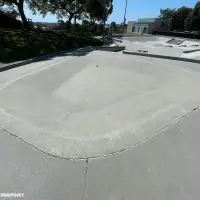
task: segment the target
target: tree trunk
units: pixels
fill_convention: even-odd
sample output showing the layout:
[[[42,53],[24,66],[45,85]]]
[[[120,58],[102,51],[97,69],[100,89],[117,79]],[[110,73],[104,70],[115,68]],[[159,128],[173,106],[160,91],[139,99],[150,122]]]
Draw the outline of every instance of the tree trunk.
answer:
[[[76,32],[76,24],[77,16],[75,14],[74,19],[74,32]]]
[[[21,19],[22,19],[23,25],[25,29],[29,29],[29,24],[27,20],[25,15],[23,6],[24,0],[20,0],[18,4],[17,5]]]
[[[68,19],[68,28],[70,32],[71,29],[71,22],[74,16],[74,14],[70,14],[69,18]]]

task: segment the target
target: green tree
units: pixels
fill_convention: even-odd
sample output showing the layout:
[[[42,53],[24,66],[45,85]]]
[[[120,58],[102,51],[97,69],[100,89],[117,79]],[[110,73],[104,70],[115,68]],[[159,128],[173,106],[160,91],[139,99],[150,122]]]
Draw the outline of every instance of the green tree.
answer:
[[[189,8],[184,6],[180,8],[175,12],[173,14],[171,20],[171,25],[170,23],[171,29],[172,30],[184,30],[185,25],[185,21],[187,18],[190,12],[192,12],[192,8]]]
[[[83,26],[87,26],[91,23],[87,20],[83,20],[82,23]]]
[[[29,0],[29,6],[30,8],[33,12],[34,13],[38,12],[44,16],[48,13],[55,14],[59,18],[67,18],[68,29],[69,28],[70,30],[72,18],[73,19],[81,19],[82,15],[89,16],[90,20],[92,18],[99,21],[103,20],[104,16],[107,18],[112,12],[113,7],[112,4],[113,0],[34,0]],[[104,7],[104,1],[105,1],[106,5],[106,10]]]
[[[164,9],[160,9],[160,13],[159,18],[166,19],[171,19],[173,14],[176,12],[176,9],[173,9],[168,8]]]
[[[88,0],[86,9],[86,13],[88,13],[91,20],[92,21],[96,20],[99,21],[107,21],[108,17],[112,14],[113,10],[113,0]]]
[[[117,25],[116,26],[116,22],[111,22],[111,27],[114,31],[115,30]]]
[[[36,13],[38,12],[44,16],[45,16],[49,13],[57,15],[58,19],[67,18],[67,23],[70,30],[72,19],[79,15],[83,12],[85,11],[87,0],[30,0],[29,4],[29,8],[34,12],[32,13]]]
[[[58,24],[59,24],[57,28],[62,30],[65,29],[66,29],[66,23],[62,20],[58,20]]]
[[[184,26],[184,30],[189,31],[191,31],[192,17],[192,12],[190,12],[185,20]]]
[[[198,2],[195,6],[192,13],[192,17],[191,28],[194,30],[200,30],[200,2]]]
[[[22,28],[22,24],[21,21],[17,20],[17,18],[19,15],[19,14],[13,5],[9,5],[11,6],[5,6],[7,7],[0,6],[0,27],[3,28]]]
[[[25,15],[24,10],[24,0],[0,0],[0,4],[3,6],[4,5],[12,6],[13,5],[17,6],[18,10],[19,13],[23,23],[24,28],[28,29],[29,27],[29,23]]]

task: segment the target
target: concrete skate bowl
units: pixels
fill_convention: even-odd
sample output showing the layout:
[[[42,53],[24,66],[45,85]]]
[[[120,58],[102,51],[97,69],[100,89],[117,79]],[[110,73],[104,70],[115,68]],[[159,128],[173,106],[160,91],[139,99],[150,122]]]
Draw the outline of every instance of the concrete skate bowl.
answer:
[[[200,78],[196,73],[176,66],[165,65],[162,61],[149,62],[144,59],[141,61],[137,61],[129,56],[107,53],[100,55],[90,55],[83,57],[74,57],[64,63],[55,65],[44,70],[30,73],[10,82],[0,89],[0,125],[3,129],[41,151],[56,156],[68,159],[94,158],[108,155],[124,151],[141,143],[156,134],[160,132],[163,128],[168,126],[200,104],[200,92],[197,86],[200,85]]]

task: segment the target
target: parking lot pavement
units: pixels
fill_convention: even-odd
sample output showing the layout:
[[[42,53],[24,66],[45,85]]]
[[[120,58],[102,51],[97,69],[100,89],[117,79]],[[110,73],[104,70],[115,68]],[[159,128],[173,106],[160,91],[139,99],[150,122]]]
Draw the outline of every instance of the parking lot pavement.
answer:
[[[4,130],[0,130],[0,193],[9,192],[24,193],[24,200],[36,199],[41,200],[85,199],[89,200],[98,199],[112,200],[135,199],[165,200],[170,199],[182,200],[191,199],[199,199],[200,195],[198,187],[200,161],[199,156],[199,114],[200,97],[199,86],[200,82],[199,71],[199,65],[195,64],[166,60],[124,55],[120,53],[112,53],[95,51],[85,56],[73,56],[55,63],[44,62],[25,66],[5,72],[0,73],[0,127]]]

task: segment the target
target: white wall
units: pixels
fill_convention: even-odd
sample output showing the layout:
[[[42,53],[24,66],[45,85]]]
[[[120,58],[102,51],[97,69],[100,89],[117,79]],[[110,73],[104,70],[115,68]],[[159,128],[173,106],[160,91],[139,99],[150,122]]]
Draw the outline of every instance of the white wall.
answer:
[[[139,21],[137,22],[144,22],[142,23],[147,22],[153,23],[151,24],[136,24],[136,22],[134,21],[129,21],[128,24],[127,28],[127,32],[132,32],[132,29],[135,25],[135,30],[134,32],[138,33],[138,27],[140,27],[139,34],[141,34],[144,28],[147,27],[147,33],[151,34],[155,32],[155,31],[162,32],[167,32],[168,30],[168,28],[169,20],[165,20],[157,18],[142,18],[137,20]],[[161,25],[164,23],[164,26]]]
[[[127,32],[130,33],[132,32],[132,28],[133,28],[136,22],[137,21],[129,21],[128,24],[127,28]]]
[[[147,30],[146,34],[147,33],[148,33],[148,25],[136,25],[135,28],[135,32],[140,34],[143,32],[144,28],[146,28]],[[138,33],[138,28],[139,28],[139,32]]]

